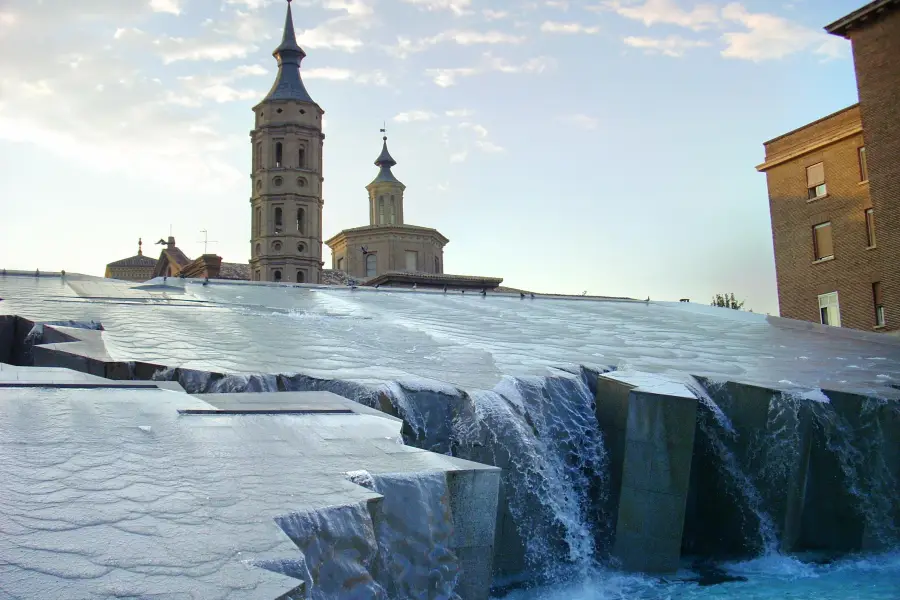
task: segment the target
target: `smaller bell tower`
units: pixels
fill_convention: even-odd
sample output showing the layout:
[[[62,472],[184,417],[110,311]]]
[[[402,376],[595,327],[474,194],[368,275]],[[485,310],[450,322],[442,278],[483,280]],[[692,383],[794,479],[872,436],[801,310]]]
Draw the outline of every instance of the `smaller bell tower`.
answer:
[[[403,209],[403,196],[406,186],[393,175],[391,168],[398,163],[390,155],[386,144],[387,136],[383,135],[383,149],[374,164],[380,168],[378,175],[366,188],[369,194],[370,226],[400,225],[404,224]],[[386,131],[382,129],[382,134]]]
[[[268,94],[253,110],[255,114],[255,129],[250,133],[252,142],[251,249],[251,280],[258,281],[320,283],[322,267],[322,156],[324,136],[322,129],[323,110],[312,100],[301,79],[300,63],[306,55],[296,42],[290,0],[288,6],[282,42],[273,53],[279,66],[276,79]]]

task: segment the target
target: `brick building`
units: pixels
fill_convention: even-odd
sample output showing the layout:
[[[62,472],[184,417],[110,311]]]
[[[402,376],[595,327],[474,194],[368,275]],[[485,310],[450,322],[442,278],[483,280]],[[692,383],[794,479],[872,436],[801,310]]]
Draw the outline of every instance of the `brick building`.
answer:
[[[900,331],[900,177],[900,60],[900,0],[876,0],[825,28],[827,32],[851,39],[860,103],[778,137],[765,143],[766,160],[756,168],[767,175],[781,316],[865,330]]]

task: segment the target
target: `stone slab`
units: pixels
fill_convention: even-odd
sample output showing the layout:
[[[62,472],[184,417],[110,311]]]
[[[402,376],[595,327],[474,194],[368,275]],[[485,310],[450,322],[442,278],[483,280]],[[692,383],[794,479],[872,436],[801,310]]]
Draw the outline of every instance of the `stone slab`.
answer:
[[[0,478],[9,484],[0,487],[0,519],[9,522],[7,511],[30,515],[0,540],[0,552],[15,566],[4,575],[4,591],[19,597],[50,597],[64,585],[67,597],[85,597],[99,590],[117,590],[120,595],[210,598],[239,597],[275,598],[297,587],[300,582],[252,565],[264,558],[282,565],[287,572],[303,557],[278,523],[292,515],[313,515],[325,508],[363,506],[383,496],[348,480],[350,471],[408,477],[444,472],[448,486],[448,518],[460,527],[452,534],[461,569],[458,587],[463,598],[487,599],[499,469],[424,451],[387,453],[374,444],[399,435],[401,422],[367,414],[241,415],[178,416],[178,411],[211,409],[206,401],[181,393],[150,387],[143,389],[88,389],[0,388]],[[343,532],[371,528],[367,510],[351,510],[364,521],[331,523],[338,536],[317,541],[324,556],[342,551]],[[139,577],[142,566],[159,560],[169,565],[152,578]],[[99,568],[115,561],[117,569]],[[360,564],[346,573],[360,573]],[[63,461],[72,467],[59,471]]]

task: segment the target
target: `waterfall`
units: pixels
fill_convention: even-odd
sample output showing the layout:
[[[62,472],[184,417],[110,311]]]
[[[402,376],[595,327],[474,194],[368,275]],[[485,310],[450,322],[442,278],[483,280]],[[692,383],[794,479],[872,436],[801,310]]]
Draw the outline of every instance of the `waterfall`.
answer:
[[[895,403],[889,405],[887,401],[876,398],[865,398],[859,404],[858,409],[849,414],[837,408],[832,402],[812,404],[812,422],[823,443],[823,447],[836,461],[844,491],[849,497],[852,508],[865,527],[863,544],[883,548],[893,547],[900,542],[900,531],[895,520],[896,503],[900,492],[895,478],[885,461],[884,445],[887,441],[879,417],[879,412],[888,410],[899,411]]]
[[[506,378],[492,391],[475,390],[465,394],[465,402],[453,417],[451,434],[453,455],[503,468],[497,547],[502,549],[495,560],[495,569],[508,575],[523,570],[537,577],[558,577],[561,571],[587,573],[597,562],[597,532],[609,529],[608,518],[602,514],[607,488],[606,456],[593,407],[593,396],[583,378],[566,375],[552,377]]]
[[[703,453],[696,450],[698,442],[707,453],[718,476],[714,483],[717,494],[725,493],[739,521],[737,540],[729,540],[733,547],[725,552],[735,552],[734,548],[743,546],[743,550],[767,555],[777,553],[779,548],[777,528],[756,481],[749,474],[752,470],[748,460],[752,450],[751,440],[740,440],[740,435],[725,412],[713,398],[711,392],[729,403],[732,399],[723,386],[708,382],[690,382],[689,387],[698,399],[697,433],[692,479],[696,480],[708,477],[709,473],[694,473],[698,468],[705,469],[702,460]],[[743,462],[738,455],[738,449],[744,450],[745,456]],[[728,519],[730,528],[735,525],[732,519]]]

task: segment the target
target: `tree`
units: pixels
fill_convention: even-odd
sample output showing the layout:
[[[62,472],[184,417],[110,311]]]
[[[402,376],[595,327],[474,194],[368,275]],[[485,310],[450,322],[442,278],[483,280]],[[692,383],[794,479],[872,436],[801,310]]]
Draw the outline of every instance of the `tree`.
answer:
[[[717,294],[715,295],[711,304],[712,306],[723,307],[738,310],[742,310],[745,301],[737,302],[735,296],[732,292],[731,294]]]

